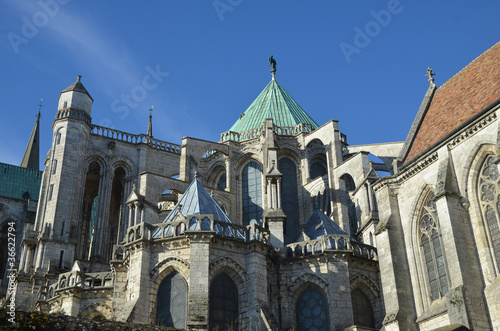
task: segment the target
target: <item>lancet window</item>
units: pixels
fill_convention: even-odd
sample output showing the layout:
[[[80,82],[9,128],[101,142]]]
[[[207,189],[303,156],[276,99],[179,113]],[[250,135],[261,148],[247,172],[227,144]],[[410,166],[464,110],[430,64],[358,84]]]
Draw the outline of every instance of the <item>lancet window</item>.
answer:
[[[282,208],[287,217],[285,240],[287,243],[292,241],[296,237],[300,230],[299,215],[299,211],[297,179],[297,173],[295,163],[291,160],[287,158],[281,158],[278,163],[279,169],[283,176],[282,191]]]
[[[186,326],[187,289],[187,284],[183,277],[178,272],[173,272],[164,279],[160,285],[157,293],[156,312],[155,320],[156,324],[176,328],[185,328]]]
[[[431,195],[429,193],[428,202],[423,207],[419,221],[420,243],[423,255],[423,260],[427,274],[430,291],[431,301],[437,299],[445,294],[449,289],[445,258],[443,248],[441,237],[439,233],[439,227],[435,203],[434,201],[430,199]]]
[[[479,199],[487,233],[488,246],[491,247],[494,258],[496,260],[497,268],[500,272],[500,217],[499,213],[500,205],[500,194],[498,187],[500,178],[497,165],[493,156],[489,156],[484,163],[481,169],[478,182],[478,191]]]
[[[221,273],[214,278],[210,286],[209,301],[209,312],[210,330],[237,330],[238,328],[239,309],[238,300],[238,290],[233,280],[225,273]]]
[[[245,166],[242,173],[242,196],[243,218],[243,224],[248,225],[254,223],[262,224],[262,215],[263,211],[262,204],[262,167],[257,163],[252,161]]]

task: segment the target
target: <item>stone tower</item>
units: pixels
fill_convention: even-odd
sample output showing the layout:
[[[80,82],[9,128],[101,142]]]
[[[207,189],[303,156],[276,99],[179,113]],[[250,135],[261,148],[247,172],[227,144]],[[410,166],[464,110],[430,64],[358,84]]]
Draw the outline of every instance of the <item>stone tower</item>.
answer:
[[[80,81],[81,77],[79,75],[77,81],[61,92],[56,117],[52,126],[53,130],[52,148],[47,155],[45,162],[47,168],[43,177],[35,230],[41,232],[42,238],[38,245],[34,263],[35,269],[49,273],[71,267],[71,263],[76,257],[80,231],[79,222],[82,210],[79,206],[82,200],[83,188],[84,165],[88,138],[90,133],[92,98]]]

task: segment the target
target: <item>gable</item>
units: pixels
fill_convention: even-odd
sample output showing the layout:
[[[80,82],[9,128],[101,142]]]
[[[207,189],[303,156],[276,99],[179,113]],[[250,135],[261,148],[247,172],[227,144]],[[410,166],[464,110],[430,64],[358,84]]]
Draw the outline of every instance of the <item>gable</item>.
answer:
[[[498,102],[500,97],[500,42],[491,48],[476,59],[436,90],[418,129],[413,137],[408,136],[413,140],[406,156],[402,155],[405,164],[410,161],[431,147],[459,127],[469,119],[478,114],[490,105]]]

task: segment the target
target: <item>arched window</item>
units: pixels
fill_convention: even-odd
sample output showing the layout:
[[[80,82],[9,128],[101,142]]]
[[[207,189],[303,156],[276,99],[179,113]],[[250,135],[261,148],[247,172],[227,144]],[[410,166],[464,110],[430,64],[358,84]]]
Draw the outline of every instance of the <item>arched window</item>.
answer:
[[[354,181],[351,175],[346,173],[339,178],[341,183],[343,183],[347,192],[343,193],[345,196],[348,213],[349,222],[351,235],[354,236],[357,234],[359,226],[358,221],[356,210],[356,206],[351,199],[351,197],[348,192],[354,191],[356,189]]]
[[[442,247],[443,247],[441,239],[435,205],[435,202],[431,198],[432,194],[428,194],[427,202],[423,207],[420,213],[419,226],[420,240],[420,244],[422,252],[423,261],[427,273],[427,277],[430,289],[430,295],[432,301],[444,295],[449,289],[447,273],[444,254]]]
[[[226,173],[223,173],[219,178],[217,184],[217,189],[222,191],[225,190],[226,186]]]
[[[254,222],[262,225],[262,215],[263,211],[262,204],[262,179],[261,174],[262,170],[259,164],[252,161],[245,166],[242,173],[242,196],[243,218],[243,225],[248,225]]]
[[[499,176],[497,164],[495,164],[493,156],[489,156],[484,163],[481,169],[478,182],[478,194],[482,212],[484,219],[488,237],[488,246],[492,248],[493,255],[497,265],[497,269],[500,273],[500,217],[499,213],[500,203],[498,186],[500,178]]]
[[[238,330],[238,317],[239,313],[238,298],[238,290],[233,280],[225,273],[221,273],[214,278],[210,286],[209,301],[209,330],[219,329],[219,331],[228,330]]]
[[[121,226],[123,206],[124,202],[124,189],[126,174],[125,170],[121,167],[118,167],[115,171],[113,176],[111,196],[110,203],[108,232],[107,245],[107,256],[108,258],[112,255],[113,245],[119,243],[121,239],[125,236],[125,226]],[[120,229],[120,234],[118,233],[118,229]]]
[[[311,286],[302,293],[297,301],[296,308],[296,322],[298,331],[314,330],[323,331],[328,331],[329,329],[328,304],[323,294],[317,289]]]
[[[369,298],[359,289],[355,289],[355,290],[351,292],[352,305],[354,321],[354,324],[358,326],[363,326],[373,328],[375,328],[374,322],[373,311]]]
[[[281,158],[278,163],[278,167],[283,176],[282,189],[282,209],[287,217],[286,222],[285,242],[288,243],[295,239],[300,230],[299,216],[297,178],[296,164],[288,158]]]
[[[322,176],[323,176],[328,173],[327,172],[326,168],[322,163],[318,162],[315,162],[311,164],[310,169],[310,178],[314,179],[315,178]]]
[[[96,225],[97,217],[99,212],[98,208],[99,202],[99,187],[101,171],[100,165],[96,162],[92,162],[89,166],[86,176],[84,196],[83,203],[82,222],[80,222],[80,240],[79,255],[81,259],[90,259],[91,255],[91,251],[93,236],[93,231]]]
[[[356,189],[354,181],[351,175],[350,175],[346,173],[339,178],[342,180],[343,180],[345,187],[347,191],[353,191]]]
[[[178,272],[172,272],[162,281],[158,289],[157,295],[155,324],[170,327],[182,329],[186,327],[187,294],[187,284],[183,277]]]

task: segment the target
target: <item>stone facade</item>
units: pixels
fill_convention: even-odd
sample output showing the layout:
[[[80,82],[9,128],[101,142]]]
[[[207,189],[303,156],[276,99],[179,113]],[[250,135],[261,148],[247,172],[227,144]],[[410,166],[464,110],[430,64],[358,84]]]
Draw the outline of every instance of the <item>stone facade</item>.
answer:
[[[274,79],[262,93],[281,93],[287,105],[275,105],[261,94],[234,127],[246,127],[257,101],[261,109],[270,109],[270,117],[247,130],[222,132],[219,143],[186,137],[178,145],[162,141],[147,134],[136,135],[95,125],[91,121],[93,99],[79,80],[62,92],[54,124],[53,145],[47,156],[35,223],[25,234],[19,266],[17,300],[24,308],[79,316],[166,325],[190,329],[297,330],[449,330],[464,327],[475,330],[500,330],[500,256],[498,168],[500,111],[498,86],[474,92],[475,111],[430,142],[426,114],[436,121],[436,107],[455,99],[455,112],[463,112],[456,92],[467,73],[466,69],[440,88],[431,83],[406,142],[350,146],[335,119],[319,127],[308,118],[294,126],[285,126],[273,112],[300,115],[302,111]],[[500,48],[498,44],[467,67],[479,66],[498,79]]]

